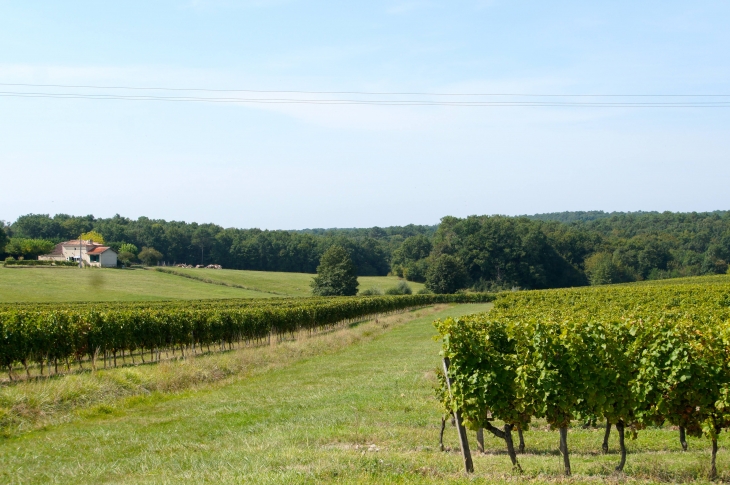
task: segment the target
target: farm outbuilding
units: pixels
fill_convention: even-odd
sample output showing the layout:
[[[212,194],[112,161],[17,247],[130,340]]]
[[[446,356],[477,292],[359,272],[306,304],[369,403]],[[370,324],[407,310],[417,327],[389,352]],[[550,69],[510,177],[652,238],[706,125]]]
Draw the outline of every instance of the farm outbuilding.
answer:
[[[95,267],[117,267],[117,253],[109,247],[98,244],[92,241],[80,240],[72,240],[58,244],[50,254],[39,256],[38,260],[59,261],[82,261],[84,265]]]

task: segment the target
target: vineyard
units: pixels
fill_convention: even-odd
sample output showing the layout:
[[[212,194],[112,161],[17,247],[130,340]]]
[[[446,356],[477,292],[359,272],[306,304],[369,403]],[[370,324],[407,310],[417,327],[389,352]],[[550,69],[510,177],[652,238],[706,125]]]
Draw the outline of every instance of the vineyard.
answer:
[[[435,323],[442,337],[442,352],[448,373],[441,376],[442,388],[440,395],[444,404],[467,428],[488,431],[503,440],[515,469],[520,470],[511,432],[528,430],[535,419],[544,419],[552,429],[558,430],[565,475],[571,474],[567,429],[573,420],[606,422],[604,452],[612,425],[618,430],[621,457],[616,470],[622,470],[626,461],[625,432],[634,438],[644,428],[666,424],[678,427],[683,447],[685,434],[710,438],[712,448],[710,478],[716,477],[717,435],[730,424],[730,286],[724,277],[680,284],[610,286],[594,288],[507,293],[497,298],[493,311],[461,318],[449,318]],[[492,423],[496,420],[503,422],[501,430]]]
[[[437,303],[490,301],[493,297],[487,293],[466,295],[421,295],[329,298],[212,300],[159,302],[46,304],[42,303],[0,304],[0,364],[6,369],[11,380],[15,379],[14,368],[20,366],[30,378],[30,366],[37,366],[40,375],[44,375],[44,367],[58,372],[59,363],[70,372],[72,363],[82,369],[85,362],[95,368],[100,358],[104,366],[117,364],[117,357],[139,359],[142,363],[159,361],[162,353],[196,353],[230,349],[235,345],[260,343],[298,332],[325,329],[341,323]]]

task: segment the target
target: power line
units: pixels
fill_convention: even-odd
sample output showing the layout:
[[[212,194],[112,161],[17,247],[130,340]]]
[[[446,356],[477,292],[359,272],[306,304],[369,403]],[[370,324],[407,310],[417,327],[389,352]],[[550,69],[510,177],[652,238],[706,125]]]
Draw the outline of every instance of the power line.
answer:
[[[115,86],[83,85],[48,84],[14,83],[0,83],[0,86],[68,88],[81,89],[111,89],[157,91],[186,91],[209,92],[242,92],[268,94],[345,94],[368,95],[402,95],[425,96],[477,96],[494,97],[503,96],[526,97],[679,97],[730,97],[730,94],[539,94],[517,93],[446,93],[424,92],[381,92],[359,91],[316,91],[294,90],[270,90],[236,89],[188,88],[153,87]]]
[[[180,96],[121,95],[109,94],[57,93],[0,91],[0,97],[40,98],[108,100],[149,101],[257,104],[294,104],[317,105],[361,105],[384,106],[444,106],[467,107],[583,107],[606,108],[725,108],[730,107],[730,101],[692,101],[660,102],[638,101],[626,102],[582,102],[560,101],[460,101],[398,100],[319,99],[275,98],[206,97]]]

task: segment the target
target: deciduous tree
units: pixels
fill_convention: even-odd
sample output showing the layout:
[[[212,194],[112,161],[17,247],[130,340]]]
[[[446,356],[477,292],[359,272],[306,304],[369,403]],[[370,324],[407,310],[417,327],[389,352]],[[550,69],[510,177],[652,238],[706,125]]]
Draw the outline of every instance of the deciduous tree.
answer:
[[[323,255],[317,270],[317,276],[313,278],[311,285],[313,294],[320,296],[351,296],[356,294],[358,285],[356,268],[346,250],[342,247],[337,245],[332,245]]]
[[[438,257],[429,268],[426,280],[425,286],[434,293],[447,294],[455,293],[458,290],[467,286],[467,273],[462,262],[458,258],[445,254]]]
[[[139,253],[138,257],[145,265],[150,266],[154,265],[163,258],[163,254],[151,247],[143,247],[142,251]]]

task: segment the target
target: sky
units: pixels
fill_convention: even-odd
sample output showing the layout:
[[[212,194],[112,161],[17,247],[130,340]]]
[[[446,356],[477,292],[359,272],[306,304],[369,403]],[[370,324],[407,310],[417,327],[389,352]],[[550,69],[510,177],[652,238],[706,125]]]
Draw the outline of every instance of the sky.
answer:
[[[330,2],[283,0],[175,0],[114,2],[0,1],[0,219],[10,221],[29,213],[140,217],[216,223],[225,227],[288,229],[435,224],[445,215],[500,214],[513,215],[578,210],[633,211],[705,211],[730,209],[730,107],[544,106],[454,106],[443,101],[640,102],[730,102],[730,3],[723,1],[540,2],[487,0]],[[311,104],[311,100],[418,101],[422,104]],[[219,102],[173,101],[169,97],[217,98]],[[284,103],[243,102],[239,100],[285,99]],[[169,99],[131,100],[123,96],[147,96]],[[564,95],[622,95],[618,97],[568,97]],[[115,89],[111,87],[166,88],[162,90]],[[473,95],[506,93],[539,97]],[[703,95],[698,97],[672,98],[655,95]],[[431,93],[427,94],[356,94],[352,93]],[[259,91],[308,91],[266,94]],[[90,94],[114,99],[89,99]]]

